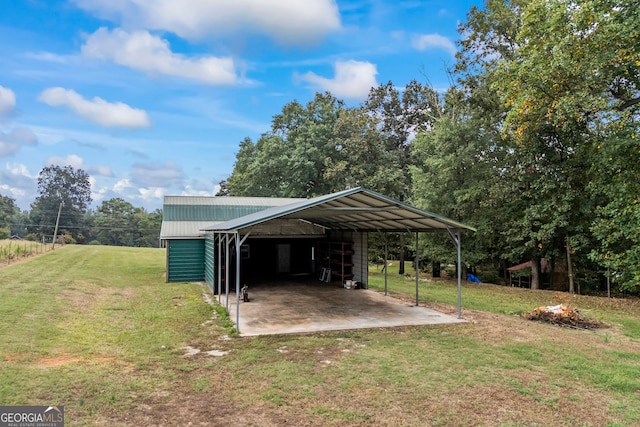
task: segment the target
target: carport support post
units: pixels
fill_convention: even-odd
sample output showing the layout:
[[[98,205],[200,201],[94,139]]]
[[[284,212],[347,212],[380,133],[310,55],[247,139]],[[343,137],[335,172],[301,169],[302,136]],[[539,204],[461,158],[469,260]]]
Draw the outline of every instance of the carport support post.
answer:
[[[451,239],[456,246],[457,252],[457,284],[458,290],[457,299],[457,303],[458,319],[461,319],[461,277],[462,273],[461,266],[461,233],[460,229],[456,229],[455,236],[450,229],[447,229]]]
[[[387,296],[387,285],[388,255],[388,246],[387,235],[385,231],[384,235],[385,247],[385,251],[384,268],[383,266],[384,272],[384,282],[385,296]]]
[[[222,294],[221,283],[222,278],[221,271],[221,256],[222,238],[222,234],[218,233],[218,242],[217,263],[218,267],[217,272],[217,283],[218,303],[222,302],[221,301],[221,292]]]
[[[457,303],[458,319],[461,319],[461,276],[462,272],[461,267],[461,234],[459,228],[456,233],[457,257],[458,269],[457,280],[458,292],[457,299]]]
[[[225,236],[225,273],[226,295],[226,307],[227,315],[229,312],[229,257],[229,250],[230,242],[229,235],[228,232]]]
[[[239,322],[239,304],[240,282],[240,237],[237,231],[235,235],[236,245],[236,329],[238,333],[240,333]]]
[[[239,320],[239,306],[240,284],[240,274],[241,252],[241,246],[248,237],[250,233],[247,233],[241,240],[239,232],[235,232],[236,252],[236,329],[238,333],[240,333]]]
[[[418,306],[419,304],[419,256],[418,252],[419,234],[420,233],[416,232],[416,237],[415,242],[416,240],[415,253],[415,272],[416,294],[416,301],[415,305]]]

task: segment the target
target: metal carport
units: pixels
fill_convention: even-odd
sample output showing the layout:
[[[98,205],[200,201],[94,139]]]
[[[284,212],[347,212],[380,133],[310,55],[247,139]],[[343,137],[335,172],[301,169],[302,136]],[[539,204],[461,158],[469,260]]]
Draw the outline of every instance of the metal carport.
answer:
[[[239,321],[241,244],[253,233],[268,233],[269,227],[290,227],[296,224],[302,229],[317,227],[328,230],[342,230],[360,232],[416,232],[416,246],[420,232],[447,232],[457,249],[458,318],[461,318],[461,230],[475,231],[474,228],[431,212],[426,211],[367,189],[360,187],[314,198],[302,200],[289,204],[268,209],[214,225],[203,230],[213,235],[218,244],[218,267],[222,261],[220,256],[224,253],[227,274],[226,289],[228,302],[229,282],[228,278],[230,244],[235,242],[236,256],[236,325],[239,329]],[[416,306],[418,303],[418,276],[416,271]],[[217,271],[218,284],[221,284],[221,267]]]

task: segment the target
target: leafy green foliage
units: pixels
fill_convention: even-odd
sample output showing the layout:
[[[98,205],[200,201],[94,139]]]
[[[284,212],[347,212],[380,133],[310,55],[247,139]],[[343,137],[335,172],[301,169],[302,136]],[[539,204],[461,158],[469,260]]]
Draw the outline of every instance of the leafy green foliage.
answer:
[[[600,245],[593,245],[590,255],[592,259],[607,268],[613,280],[620,283],[625,290],[634,290],[640,281],[640,141],[635,132],[628,127],[609,137],[595,148],[600,153],[594,166],[598,173],[590,188],[599,200],[603,201],[596,210],[597,215],[591,229]]]
[[[95,218],[95,225],[98,231],[96,236],[101,243],[106,245],[123,246],[121,245],[133,246],[133,230],[134,224],[133,220],[134,210],[134,206],[120,198],[116,198],[104,201],[98,209]]]
[[[38,196],[32,205],[31,215],[31,221],[38,226],[38,233],[52,235],[57,221],[57,215],[61,205],[62,206],[59,224],[60,230],[64,230],[77,239],[79,232],[83,227],[83,216],[86,211],[91,200],[91,188],[88,174],[81,169],[75,169],[71,166],[62,167],[51,165],[42,169],[38,178]]]
[[[15,218],[18,214],[19,210],[15,204],[15,200],[9,197],[0,194],[0,228],[10,228]]]
[[[240,145],[240,150],[237,154],[233,174],[229,177],[226,187],[228,194],[238,196],[250,196],[311,197],[328,193],[330,186],[324,178],[326,160],[335,154],[334,138],[334,126],[343,107],[343,103],[331,95],[318,93],[305,107],[296,101],[284,106],[281,114],[274,116],[271,131],[261,136],[255,144],[247,137]]]
[[[402,184],[404,178],[399,160],[393,151],[388,151],[385,146],[385,140],[382,134],[378,131],[375,119],[364,110],[365,109],[345,109],[341,114],[334,127],[335,139],[335,154],[326,159],[326,169],[322,177],[331,185],[331,191],[338,191],[345,188],[365,187],[386,194],[399,194],[402,190]]]
[[[478,137],[468,136],[466,144],[482,163],[493,163],[482,181],[486,191],[488,204],[500,209],[487,209],[486,203],[479,203],[475,215],[465,212],[461,216],[471,223],[484,219],[490,233],[481,238],[484,243],[490,241],[490,235],[502,237],[497,247],[501,257],[511,262],[540,258],[563,259],[569,251],[580,270],[598,270],[592,261],[615,269],[617,284],[627,288],[638,288],[637,257],[633,250],[638,240],[632,230],[638,218],[633,203],[638,192],[636,176],[637,166],[633,140],[638,131],[639,77],[638,2],[597,0],[580,2],[569,6],[563,1],[526,0],[509,2],[488,1],[483,9],[473,8],[461,29],[464,37],[456,66],[465,98],[467,115],[462,122],[475,124],[480,136],[494,130],[490,145],[477,144]],[[421,167],[429,170],[429,161],[442,169],[441,178],[452,175],[438,160],[424,160]],[[437,124],[431,137],[445,144],[446,138],[438,133]],[[483,235],[482,227],[478,221],[479,237]],[[466,203],[457,200],[463,211]],[[479,254],[489,255],[483,247]],[[464,172],[465,179],[474,176]]]
[[[158,210],[148,213],[142,208],[137,208],[120,198],[114,198],[102,202],[93,219],[97,241],[102,245],[125,246],[157,247],[162,219],[162,211]]]

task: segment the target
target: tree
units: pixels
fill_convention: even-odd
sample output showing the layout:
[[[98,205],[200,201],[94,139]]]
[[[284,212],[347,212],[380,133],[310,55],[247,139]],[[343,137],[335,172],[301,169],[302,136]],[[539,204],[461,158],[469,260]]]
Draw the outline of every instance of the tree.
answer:
[[[628,259],[629,264],[615,262],[618,277],[624,276],[618,269],[633,270],[633,254],[627,251],[638,241],[632,232],[624,236],[615,232],[622,226],[633,228],[637,217],[633,204],[638,193],[635,136],[638,132],[640,47],[637,16],[640,11],[637,2],[625,1],[593,0],[569,4],[559,0],[520,0],[505,2],[489,0],[483,10],[473,8],[461,30],[464,35],[456,67],[471,116],[481,134],[490,128],[500,132],[491,145],[501,154],[493,171],[495,179],[488,181],[487,194],[502,200],[500,221],[490,227],[505,240],[501,256],[512,261],[533,260],[534,274],[540,258],[577,260],[584,270],[594,270],[589,258],[613,269],[614,260]],[[606,248],[598,249],[598,238]]]
[[[100,243],[105,245],[124,246],[133,246],[134,242],[134,206],[120,198],[113,198],[109,200],[103,201],[101,205],[97,210],[94,223],[97,230],[97,238]]]
[[[386,151],[395,158],[393,162],[400,173],[399,179],[394,187],[396,191],[388,194],[403,201],[408,200],[412,187],[410,169],[412,162],[410,153],[412,140],[419,131],[431,128],[438,106],[438,100],[437,93],[429,87],[421,84],[414,80],[407,85],[401,95],[399,90],[390,81],[371,90],[362,108],[376,121],[376,127],[381,133]],[[399,254],[399,274],[404,274],[405,234],[401,232],[398,236]]]
[[[419,132],[414,142],[412,152],[414,164],[411,168],[413,183],[412,202],[418,206],[462,221],[479,229],[476,233],[465,234],[464,263],[473,267],[488,263],[497,268],[500,262],[500,234],[496,232],[499,225],[504,222],[498,220],[502,214],[501,192],[497,191],[499,182],[498,171],[503,154],[500,135],[495,129],[482,127],[462,92],[452,87],[444,96],[437,118],[433,120],[431,130]],[[449,236],[431,236],[422,246],[422,258],[433,262],[436,270],[441,261],[454,262],[457,256]]]
[[[343,103],[328,93],[318,94],[305,106],[295,101],[284,106],[282,112],[273,117],[271,131],[262,135],[255,144],[247,137],[241,143],[232,174],[228,180],[227,187],[230,195],[297,197],[310,197],[326,194],[329,187],[324,180],[326,159],[335,155],[334,134],[334,126],[343,108]]]
[[[10,230],[13,225],[16,218],[20,211],[15,204],[15,199],[6,196],[0,195],[0,228],[2,228]]]
[[[325,160],[326,168],[323,177],[329,191],[337,191],[347,188],[364,187],[385,194],[398,194],[402,192],[402,185],[404,178],[398,157],[386,149],[384,137],[377,127],[377,121],[362,108],[352,108],[343,110],[334,126],[334,134],[335,154]]]
[[[433,89],[414,80],[407,85],[401,95],[399,90],[390,82],[372,89],[362,108],[375,120],[377,128],[380,132],[387,152],[395,155],[394,165],[398,166],[402,174],[399,188],[391,196],[406,200],[411,191],[411,176],[409,169],[412,163],[411,152],[411,142],[418,132],[430,129],[437,114],[438,107],[438,95]]]
[[[228,188],[228,181],[226,180],[221,180],[219,183],[219,189],[215,196],[229,196],[230,192]],[[249,141],[250,143],[250,138]]]
[[[517,143],[517,152],[529,165],[529,180],[530,188],[543,198],[525,211],[525,218],[539,225],[530,230],[530,241],[551,248],[557,253],[559,248],[565,248],[568,259],[573,249],[578,251],[584,261],[590,251],[593,255],[589,212],[600,212],[595,228],[607,249],[591,259],[618,259],[611,235],[603,232],[611,221],[631,225],[635,216],[633,205],[638,188],[628,185],[612,199],[602,195],[600,188],[607,188],[621,176],[632,179],[637,166],[622,141],[632,141],[638,130],[638,114],[640,103],[640,37],[637,21],[640,8],[637,2],[627,1],[592,0],[574,4],[570,7],[563,1],[531,0],[520,9],[522,25],[516,36],[517,49],[512,59],[502,62],[495,72],[494,87],[509,107],[504,129]],[[601,158],[602,152],[615,159],[624,154],[613,175]],[[633,256],[625,269],[636,269]],[[610,200],[609,208],[597,206],[604,200]],[[623,242],[620,253],[628,253]],[[597,146],[608,146],[605,150],[593,149]],[[600,181],[598,186],[589,185],[595,180]],[[597,198],[588,190],[596,190]],[[570,287],[573,292],[573,282],[570,276]]]
[[[134,212],[135,233],[134,236],[134,245],[140,247],[159,247],[159,242],[162,220],[162,209],[157,209],[148,213],[142,208],[136,208]]]
[[[596,142],[597,159],[594,163],[595,173],[590,188],[594,199],[602,201],[595,211],[596,216],[592,224],[591,230],[600,244],[591,245],[590,258],[607,269],[622,290],[627,291],[637,290],[640,285],[640,217],[640,186],[640,139],[637,128],[630,123],[618,129],[608,129],[602,140]]]
[[[83,216],[86,211],[91,200],[91,188],[88,174],[81,169],[75,169],[71,166],[62,167],[52,165],[42,169],[38,178],[38,195],[31,207],[31,219],[37,227],[40,235],[52,235],[56,224],[58,210],[62,204],[59,229],[68,231],[76,241],[83,227]]]

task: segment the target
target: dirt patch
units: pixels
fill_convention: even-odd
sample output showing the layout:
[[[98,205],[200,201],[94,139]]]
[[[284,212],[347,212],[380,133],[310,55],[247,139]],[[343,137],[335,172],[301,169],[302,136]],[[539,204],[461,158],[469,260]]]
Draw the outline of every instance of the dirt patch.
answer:
[[[94,304],[98,297],[93,293],[87,291],[83,291],[75,289],[65,289],[60,292],[58,297],[69,303],[72,307],[77,308],[85,308]]]
[[[39,358],[30,364],[33,366],[47,368],[66,366],[72,364],[95,365],[118,365],[118,369],[122,371],[129,372],[135,370],[132,365],[121,363],[116,357],[104,356],[82,357],[64,353],[58,355]],[[18,357],[11,358],[7,357],[6,360],[10,363],[19,363]]]
[[[29,357],[29,353],[20,353],[18,354],[9,354],[5,355],[5,362],[10,363],[21,363],[21,361]]]
[[[293,418],[286,415],[286,410],[260,402],[250,406],[243,403],[242,399],[236,400],[229,397],[228,392],[234,388],[234,381],[231,375],[220,372],[216,372],[210,375],[209,387],[206,391],[196,392],[188,386],[189,380],[195,376],[202,375],[202,372],[195,371],[191,373],[183,373],[171,390],[160,390],[154,395],[136,403],[136,409],[113,414],[113,418],[92,418],[92,425],[103,426],[123,425],[156,426],[177,426],[181,425],[214,426],[252,426],[277,427],[285,425],[298,426],[306,426],[311,425],[302,417]]]
[[[50,357],[41,358],[34,362],[34,366],[47,368],[51,367],[55,367],[64,366],[69,364],[81,362],[83,359],[79,357],[72,356],[67,354],[61,354],[61,355]]]

